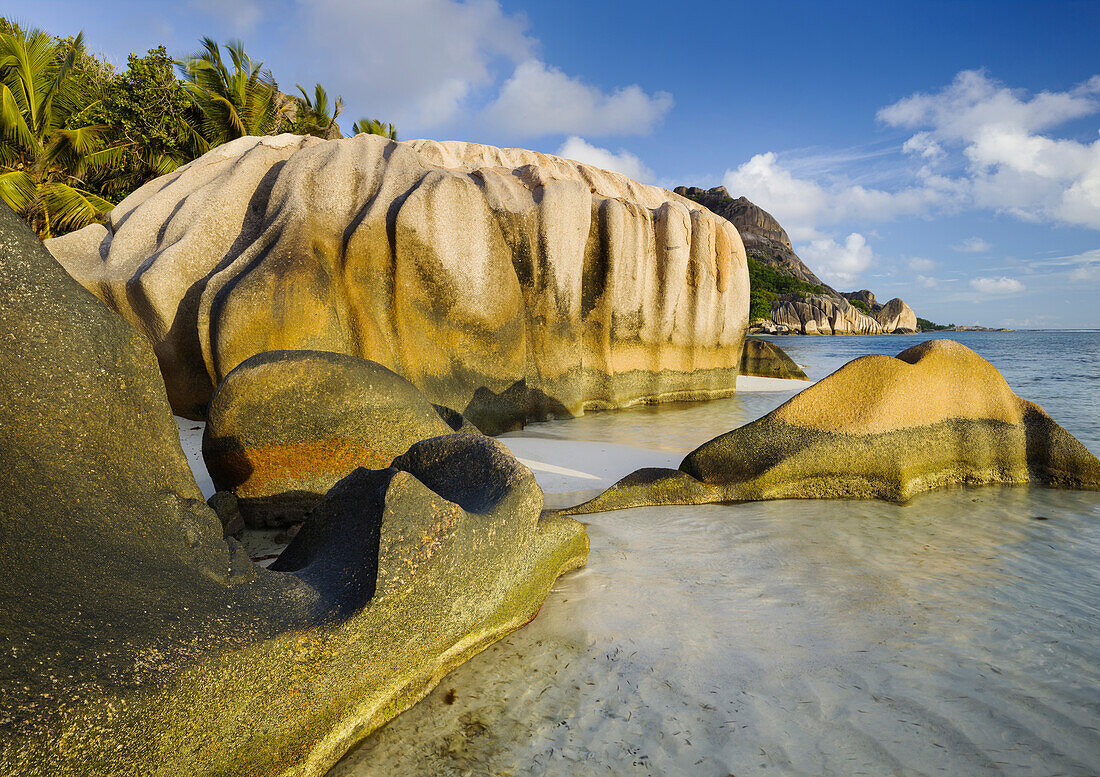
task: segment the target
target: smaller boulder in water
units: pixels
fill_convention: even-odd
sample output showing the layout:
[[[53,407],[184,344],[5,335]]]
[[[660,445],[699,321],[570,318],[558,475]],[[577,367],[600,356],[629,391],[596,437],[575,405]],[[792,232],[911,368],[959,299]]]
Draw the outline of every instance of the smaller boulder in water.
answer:
[[[789,379],[810,380],[806,374],[780,347],[769,341],[751,337],[745,340],[743,350],[740,375]]]
[[[905,350],[896,357],[876,355],[857,358],[764,417],[707,442],[686,457],[678,469],[644,469],[631,474],[593,500],[564,512],[576,514],[659,504],[689,504],[798,498],[875,498],[903,502],[924,491],[953,485],[1036,484],[1059,488],[1100,490],[1100,460],[1037,405],[1017,397],[997,370],[972,350],[952,340],[932,340]]]

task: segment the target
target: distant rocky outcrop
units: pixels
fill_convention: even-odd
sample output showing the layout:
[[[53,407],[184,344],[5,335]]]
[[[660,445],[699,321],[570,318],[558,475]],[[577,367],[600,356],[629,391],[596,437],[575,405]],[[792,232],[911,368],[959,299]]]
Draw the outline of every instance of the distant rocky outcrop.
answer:
[[[918,331],[918,326],[915,313],[901,298],[894,298],[878,308],[875,312],[875,319],[881,326],[884,332],[897,333],[914,333]]]
[[[476,428],[454,410],[434,406],[409,382],[377,363],[341,354],[312,351],[270,351],[253,356],[234,369],[217,388],[209,405],[203,443],[203,458],[216,488],[235,493],[245,523],[252,527],[279,526],[298,521],[342,478],[357,468],[382,469],[420,440],[460,431],[477,432]]]
[[[958,342],[942,339],[916,345],[893,357],[877,355],[858,358],[802,392],[770,414],[708,442],[688,455],[677,470],[645,469],[631,474],[595,499],[565,512],[576,514],[656,504],[691,504],[797,498],[875,498],[903,502],[922,492],[951,485],[1035,483],[1058,488],[1100,490],[1100,461],[1034,403],[1019,399],[992,365]]]
[[[542,513],[543,498],[532,474],[497,441],[479,434],[451,434],[420,442],[383,470],[358,469],[330,491],[271,570],[255,566],[206,503],[188,467],[149,340],[66,275],[26,225],[5,204],[0,206],[0,460],[0,554],[5,579],[0,594],[0,774],[42,777],[149,775],[323,775],[358,740],[422,698],[451,669],[535,616],[558,574],[584,563],[589,548],[583,526],[570,519]]]
[[[215,387],[235,366],[267,350],[323,350],[372,359],[409,380],[432,401],[460,411],[484,429],[517,428],[526,420],[667,399],[699,399],[732,394],[747,320],[748,280],[744,247],[733,225],[690,200],[578,162],[520,149],[502,149],[465,142],[395,141],[362,133],[353,138],[330,140],[289,135],[237,139],[144,186],[110,211],[107,221],[50,241],[46,245],[73,276],[152,340],[176,413],[200,418]]]
[[[772,215],[760,208],[743,196],[733,199],[723,185],[709,189],[682,186],[674,188],[674,192],[701,204],[733,224],[740,234],[748,255],[761,262],[786,274],[835,293],[808,268],[795,253],[788,235]]]
[[[850,302],[859,301],[866,305],[870,312],[873,314],[879,310],[883,306],[877,302],[873,292],[866,289],[853,292],[843,292],[839,295]]]
[[[865,289],[854,292],[837,292],[819,279],[796,255],[788,235],[774,217],[744,197],[732,198],[724,186],[707,189],[680,186],[673,191],[701,204],[731,222],[739,230],[749,259],[810,285],[797,294],[783,293],[783,288],[775,291],[769,314],[770,322],[763,321],[763,312],[753,324],[765,333],[782,334],[872,334],[917,332],[916,314],[900,299],[890,300],[891,310],[882,316],[877,315],[884,306],[878,303],[872,291]],[[865,304],[868,312],[861,311],[853,302]]]

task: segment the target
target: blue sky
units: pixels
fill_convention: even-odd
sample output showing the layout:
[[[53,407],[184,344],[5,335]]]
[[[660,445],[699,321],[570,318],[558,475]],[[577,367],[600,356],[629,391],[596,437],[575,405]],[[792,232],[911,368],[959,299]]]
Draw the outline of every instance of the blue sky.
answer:
[[[163,43],[177,56],[196,50],[200,35],[243,39],[250,54],[271,68],[284,91],[319,81],[347,102],[343,126],[366,115],[397,123],[402,137],[455,138],[552,152],[611,167],[660,186],[725,184],[733,196],[745,195],[780,218],[807,264],[838,289],[872,288],[881,300],[901,295],[923,316],[937,321],[1023,327],[1100,327],[1100,2],[710,3],[515,2],[511,0],[179,0],[168,2],[115,0],[109,11],[63,0],[18,1],[3,13],[61,35],[84,29],[91,48],[122,64],[127,53]]]

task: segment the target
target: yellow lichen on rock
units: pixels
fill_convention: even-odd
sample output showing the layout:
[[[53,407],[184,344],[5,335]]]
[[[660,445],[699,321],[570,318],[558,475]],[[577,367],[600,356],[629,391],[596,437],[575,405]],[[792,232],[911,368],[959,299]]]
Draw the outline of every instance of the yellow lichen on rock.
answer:
[[[764,417],[711,440],[686,456],[678,470],[648,469],[631,474],[591,501],[563,512],[577,514],[655,504],[687,504],[793,498],[878,498],[903,502],[924,491],[954,485],[1034,483],[1054,487],[1100,490],[1100,461],[1038,406],[1016,396],[995,367],[968,348],[951,340],[933,340],[910,348],[895,357],[875,355],[857,358]]]

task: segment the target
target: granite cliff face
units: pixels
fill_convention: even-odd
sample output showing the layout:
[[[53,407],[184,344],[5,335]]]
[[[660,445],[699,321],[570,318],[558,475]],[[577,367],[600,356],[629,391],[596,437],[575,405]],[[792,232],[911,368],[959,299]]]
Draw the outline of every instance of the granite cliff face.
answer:
[[[199,418],[215,386],[242,361],[265,350],[324,350],[372,359],[408,379],[434,402],[456,409],[491,431],[517,427],[530,417],[564,416],[647,401],[721,396],[733,392],[747,320],[748,282],[744,246],[733,225],[690,200],[584,164],[526,150],[423,140],[395,142],[371,134],[335,140],[286,135],[236,140],[143,187],[114,208],[106,222],[48,242],[47,247],[75,278],[152,339],[175,412]]]
[[[788,235],[773,216],[744,197],[732,198],[724,185],[706,190],[696,187],[675,187],[674,192],[701,204],[733,224],[740,234],[748,255],[759,261],[784,273],[814,285],[821,286],[831,292],[831,288],[822,282],[796,255]]]
[[[916,332],[918,328],[915,312],[900,298],[894,298],[878,309],[875,313],[875,318],[882,327],[884,332]]]
[[[775,333],[818,335],[907,333],[917,331],[916,315],[901,298],[894,298],[884,306],[880,306],[873,316],[869,316],[842,297],[822,295],[784,295],[773,304],[770,321],[761,328],[765,331]]]
[[[774,217],[742,196],[734,200],[723,186],[707,189],[680,186],[675,192],[703,205],[732,223],[741,235],[748,258],[804,283],[820,287],[812,293],[784,294],[781,287],[772,302],[768,322],[758,317],[755,325],[767,333],[816,334],[874,334],[917,331],[916,313],[899,297],[884,305],[879,304],[870,290],[841,293],[823,283],[796,255],[788,235]],[[854,301],[862,302],[870,310],[870,316],[850,303]]]

